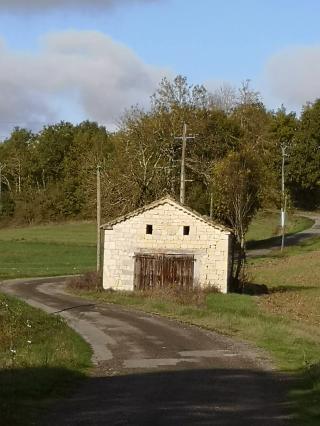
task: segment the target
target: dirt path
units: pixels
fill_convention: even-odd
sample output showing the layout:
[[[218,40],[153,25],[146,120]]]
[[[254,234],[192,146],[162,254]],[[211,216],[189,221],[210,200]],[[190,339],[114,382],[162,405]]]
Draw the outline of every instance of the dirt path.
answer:
[[[93,347],[95,367],[93,374],[71,398],[62,401],[49,413],[45,425],[68,425],[171,425],[278,426],[287,424],[286,404],[284,398],[287,382],[282,376],[273,371],[269,363],[257,352],[245,345],[215,333],[188,326],[166,319],[109,305],[97,304],[63,293],[64,278],[14,281],[1,284],[1,291],[17,296],[34,306],[39,307],[52,314],[62,315],[74,329],[82,335]]]
[[[305,230],[285,237],[285,247],[290,246],[298,244],[303,241],[313,237],[320,236],[320,214],[316,213],[308,212],[302,212],[297,215],[300,216],[305,216],[315,221],[311,228],[305,229]],[[247,257],[255,257],[264,256],[268,255],[271,251],[276,249],[280,249],[281,240],[279,237],[279,244],[271,247],[265,248],[253,249],[247,250]]]

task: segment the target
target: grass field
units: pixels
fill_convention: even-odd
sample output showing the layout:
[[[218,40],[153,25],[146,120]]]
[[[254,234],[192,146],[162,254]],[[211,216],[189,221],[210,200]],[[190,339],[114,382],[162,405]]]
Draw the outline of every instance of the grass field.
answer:
[[[85,373],[90,365],[91,350],[85,341],[69,328],[60,317],[48,315],[17,300],[0,294],[0,423],[4,425],[25,426],[32,425],[48,408],[48,403],[67,394],[72,389],[85,377]]]
[[[94,224],[90,223],[72,223],[70,224],[61,224],[37,226],[32,226],[24,228],[6,228],[0,229],[0,279],[20,277],[32,277],[77,274],[95,269],[96,255],[95,243],[96,239],[96,229]]]

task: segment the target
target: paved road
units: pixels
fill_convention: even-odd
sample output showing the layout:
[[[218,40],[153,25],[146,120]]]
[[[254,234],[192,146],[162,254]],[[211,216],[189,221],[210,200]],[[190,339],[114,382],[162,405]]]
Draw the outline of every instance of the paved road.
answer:
[[[165,425],[274,426],[286,425],[288,421],[284,397],[287,384],[285,378],[274,372],[266,359],[246,345],[214,333],[155,316],[123,309],[112,305],[97,304],[63,293],[64,279],[59,278],[8,282],[0,285],[1,291],[20,297],[32,305],[41,308],[50,313],[62,315],[93,347],[95,367],[93,374],[73,396],[58,403],[49,414],[45,423],[52,426],[77,425],[127,425],[148,426]]]
[[[309,218],[313,220],[314,224],[309,228],[302,231],[285,237],[285,247],[292,246],[300,243],[310,238],[316,237],[320,237],[320,214],[315,212],[301,212],[296,214],[299,216],[304,216]],[[265,256],[269,254],[273,250],[280,249],[281,243],[281,236],[278,239],[278,244],[273,244],[270,246],[265,248],[253,249],[247,250],[247,257],[256,257]]]

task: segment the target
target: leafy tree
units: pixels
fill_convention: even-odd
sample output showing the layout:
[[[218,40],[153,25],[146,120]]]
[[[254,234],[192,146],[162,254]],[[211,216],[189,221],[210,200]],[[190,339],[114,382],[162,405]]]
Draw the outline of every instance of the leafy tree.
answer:
[[[215,210],[214,214],[216,218],[223,222],[233,230],[237,250],[236,265],[233,271],[234,275],[234,289],[238,291],[241,290],[241,282],[240,278],[245,264],[245,235],[248,229],[250,222],[261,205],[267,189],[267,175],[260,157],[255,152],[250,145],[242,146],[241,151],[235,152],[230,152],[227,156],[215,164],[213,171],[213,193]]]
[[[285,108],[282,106],[277,112],[272,115],[267,131],[266,137],[269,141],[268,148],[266,154],[266,163],[267,163],[274,180],[277,182],[274,187],[275,191],[269,195],[269,198],[273,204],[276,203],[280,208],[280,203],[282,159],[282,146],[286,147],[286,152],[289,156],[285,158],[287,164],[289,162],[295,136],[297,132],[298,121],[294,112],[287,113]],[[285,174],[287,184],[288,182],[288,168],[286,163]],[[290,196],[289,191],[287,191],[286,197]]]
[[[297,204],[304,207],[313,208],[317,207],[320,202],[320,99],[311,104],[307,105],[303,110],[298,128],[294,138],[292,146],[289,151],[288,166],[288,170],[290,186]]]

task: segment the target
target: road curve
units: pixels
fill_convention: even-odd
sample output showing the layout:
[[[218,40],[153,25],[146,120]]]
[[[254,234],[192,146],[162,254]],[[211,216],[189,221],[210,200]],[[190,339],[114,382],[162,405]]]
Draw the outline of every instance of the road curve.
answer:
[[[19,297],[32,305],[52,314],[59,314],[90,343],[93,349],[95,366],[94,373],[74,395],[58,403],[48,415],[44,423],[48,425],[80,425],[138,425],[159,425],[280,426],[288,424],[288,416],[285,395],[287,386],[286,379],[275,372],[263,357],[246,345],[215,333],[206,331],[167,319],[106,304],[99,304],[66,294],[64,290],[65,278],[49,278],[33,280],[14,280],[0,284],[0,291]]]
[[[319,213],[315,212],[297,212],[296,216],[311,218],[314,222],[311,227],[299,232],[288,235],[286,235],[285,240],[285,247],[293,246],[301,243],[309,239],[320,236],[320,217]],[[268,240],[266,240],[266,247],[262,248],[252,249],[247,249],[247,257],[257,257],[266,256],[274,250],[280,249],[281,245],[281,236],[277,236],[278,242],[276,245],[273,238],[271,238],[273,244],[268,243]]]

